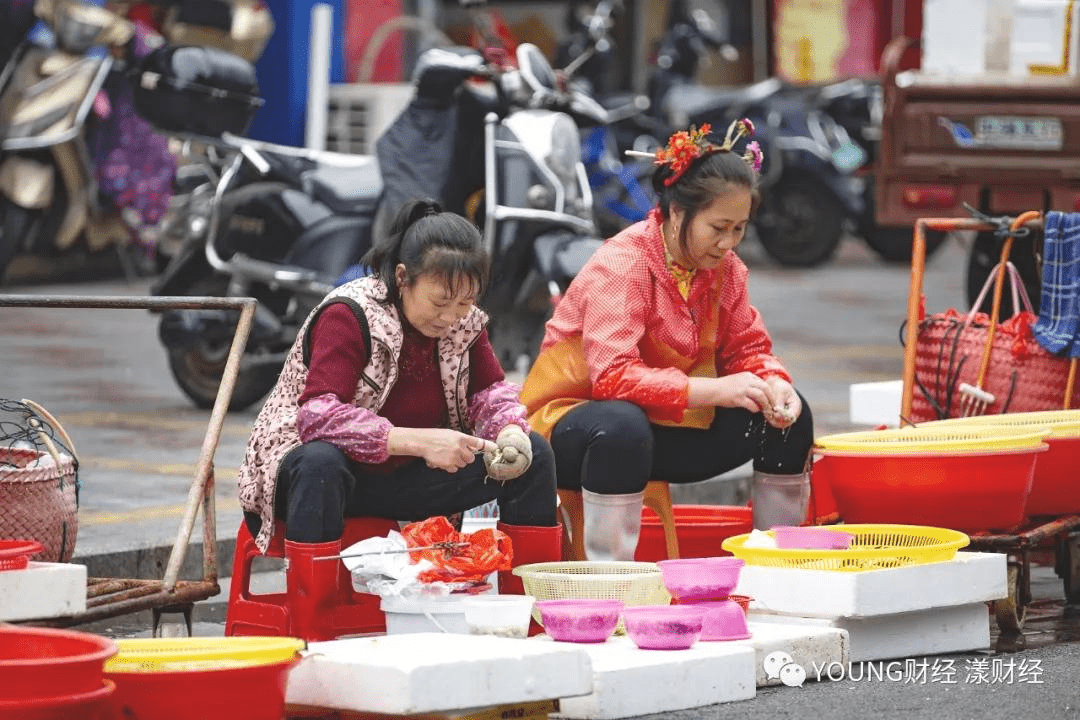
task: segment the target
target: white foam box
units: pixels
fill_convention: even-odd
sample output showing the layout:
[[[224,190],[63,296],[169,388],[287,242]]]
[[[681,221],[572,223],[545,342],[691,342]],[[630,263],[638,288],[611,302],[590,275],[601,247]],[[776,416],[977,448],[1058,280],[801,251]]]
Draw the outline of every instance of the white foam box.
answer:
[[[978,602],[963,605],[863,618],[840,617],[834,618],[805,618],[751,611],[750,615],[752,631],[768,623],[797,624],[813,627],[844,630],[848,637],[850,662],[857,662],[918,657],[929,655],[988,649],[990,644],[989,613],[986,603]],[[812,662],[803,666],[808,679],[817,679],[813,670],[828,667]]]
[[[26,569],[0,571],[0,621],[12,621],[53,618],[73,615],[86,611],[87,575],[86,566],[81,564],[36,562],[30,561]]]
[[[747,645],[755,650],[756,685],[760,687],[784,684],[776,673],[770,674],[764,660],[775,653],[784,653],[788,659],[804,668],[809,679],[813,667],[827,667],[834,662],[846,667],[850,658],[848,632],[843,628],[799,622],[786,623],[783,617],[777,616],[764,622],[748,622],[751,638],[739,641],[732,641],[732,645]]]
[[[1007,596],[1006,555],[997,553],[959,552],[949,561],[858,572],[842,572],[747,565],[742,568],[736,592],[753,597],[752,609],[795,616],[834,618],[865,618],[937,608],[959,606],[996,600]]]
[[[392,715],[448,713],[587,694],[593,690],[593,670],[589,655],[577,645],[535,642],[500,637],[434,633],[413,633],[310,643],[302,660],[290,671],[286,689],[286,705]]]
[[[601,720],[667,712],[753,698],[756,693],[756,652],[751,645],[733,642],[699,642],[687,650],[644,650],[637,648],[628,636],[614,636],[601,644],[579,645],[588,653],[593,669],[593,690],[589,695],[562,699],[556,717]],[[536,644],[563,645],[544,637],[531,640]]]
[[[897,427],[899,423],[903,384],[903,380],[876,382],[856,383],[849,386],[849,418],[852,423],[861,425]]]
[[[1080,5],[1066,0],[1017,0],[1013,12],[1012,31],[1009,48],[1009,74],[1018,76],[1029,77],[1036,74],[1047,75],[1076,75],[1078,71],[1078,45],[1080,41]]]

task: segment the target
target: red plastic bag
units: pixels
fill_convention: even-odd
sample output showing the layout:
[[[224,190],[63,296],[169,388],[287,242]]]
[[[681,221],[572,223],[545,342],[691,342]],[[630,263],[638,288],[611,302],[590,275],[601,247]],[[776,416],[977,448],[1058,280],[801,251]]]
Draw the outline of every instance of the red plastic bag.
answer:
[[[493,572],[510,569],[513,556],[512,543],[507,535],[495,529],[485,529],[469,534],[457,533],[446,517],[439,516],[406,525],[400,532],[409,547],[423,547],[444,542],[469,544],[465,547],[457,548],[447,551],[439,549],[423,550],[409,553],[413,563],[425,558],[436,567],[420,574],[418,579],[424,582],[482,582]]]

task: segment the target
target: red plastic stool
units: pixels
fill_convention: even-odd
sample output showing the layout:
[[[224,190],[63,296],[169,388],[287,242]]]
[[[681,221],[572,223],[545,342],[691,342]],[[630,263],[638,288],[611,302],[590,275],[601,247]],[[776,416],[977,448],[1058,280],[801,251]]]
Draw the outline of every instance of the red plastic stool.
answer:
[[[260,553],[246,523],[242,519],[237,537],[225,629],[225,636],[287,636],[289,626],[289,599],[287,593],[253,594],[250,589],[251,567],[253,561]],[[343,563],[338,563],[340,570],[340,602],[335,608],[333,625],[340,635],[385,632],[385,618],[379,606],[381,600],[377,595],[358,593],[353,590],[350,574]],[[381,518],[346,518],[342,542],[343,549],[363,539],[386,536],[389,531],[400,529],[397,521]],[[275,526],[266,557],[284,558],[284,523],[278,521]]]

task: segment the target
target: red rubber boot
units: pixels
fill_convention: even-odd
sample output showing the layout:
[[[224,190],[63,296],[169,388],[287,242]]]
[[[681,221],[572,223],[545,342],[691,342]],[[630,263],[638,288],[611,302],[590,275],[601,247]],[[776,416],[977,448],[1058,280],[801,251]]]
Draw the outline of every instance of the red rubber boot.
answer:
[[[285,540],[286,575],[289,615],[289,635],[310,641],[334,640],[333,611],[339,599],[340,560],[318,560],[323,557],[339,555],[341,551],[341,540],[322,543],[302,543]]]

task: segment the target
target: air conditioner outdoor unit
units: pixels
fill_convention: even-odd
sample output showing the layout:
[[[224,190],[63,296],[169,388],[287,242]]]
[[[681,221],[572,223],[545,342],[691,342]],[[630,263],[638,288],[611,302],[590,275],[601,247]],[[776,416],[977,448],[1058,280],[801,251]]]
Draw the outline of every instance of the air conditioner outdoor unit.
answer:
[[[411,83],[363,83],[359,84],[333,84],[329,86],[326,137],[326,150],[354,154],[374,154],[376,140],[406,106],[412,97],[413,89]]]

